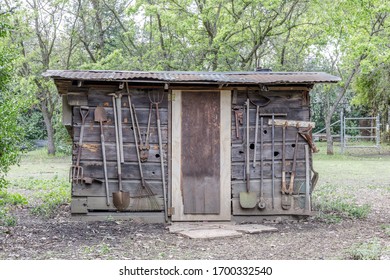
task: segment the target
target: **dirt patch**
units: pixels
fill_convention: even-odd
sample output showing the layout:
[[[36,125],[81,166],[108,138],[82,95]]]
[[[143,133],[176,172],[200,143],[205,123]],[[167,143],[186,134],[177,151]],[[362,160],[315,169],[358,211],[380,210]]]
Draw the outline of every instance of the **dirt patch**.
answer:
[[[254,234],[244,234],[240,237],[232,239],[226,238],[207,240],[193,239],[170,233],[164,224],[147,224],[134,221],[115,221],[91,222],[73,221],[70,216],[69,206],[64,206],[59,215],[51,219],[44,219],[31,215],[28,208],[17,208],[12,211],[18,218],[18,225],[8,228],[0,227],[0,259],[144,259],[271,259],[343,259],[348,258],[348,251],[354,244],[374,239],[385,248],[390,246],[389,236],[383,228],[383,223],[389,220],[388,214],[380,216],[373,212],[372,217],[365,220],[359,220],[345,219],[341,222],[336,224],[328,224],[313,218],[301,221],[285,221],[275,224],[267,224],[277,228],[278,232]],[[388,254],[383,254],[382,258],[389,258]]]

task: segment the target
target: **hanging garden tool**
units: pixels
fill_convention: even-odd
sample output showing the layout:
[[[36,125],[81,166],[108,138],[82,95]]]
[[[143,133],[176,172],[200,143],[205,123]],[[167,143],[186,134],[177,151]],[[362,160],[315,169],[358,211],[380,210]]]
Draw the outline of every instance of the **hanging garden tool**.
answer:
[[[294,146],[293,161],[293,163],[291,171],[289,187],[288,186],[287,193],[291,195],[292,195],[294,190],[294,182],[296,174],[296,164],[298,151],[298,147],[299,133],[297,132]]]
[[[240,139],[240,125],[244,124],[243,123],[243,111],[242,107],[238,106],[234,106],[233,109],[234,114],[235,118],[235,122],[236,136],[237,139]]]
[[[258,205],[259,209],[261,209],[261,210],[266,208],[266,203],[264,199],[264,185],[263,181],[264,177],[263,174],[264,166],[263,162],[264,152],[263,135],[264,131],[263,122],[263,117],[261,117],[260,120],[260,163],[261,167],[260,176],[260,197]]]
[[[242,192],[239,193],[239,198],[240,206],[243,208],[253,208],[256,206],[257,202],[257,196],[256,192],[251,192],[250,189],[250,153],[249,155],[250,150],[249,135],[250,137],[249,130],[250,126],[249,125],[249,114],[250,104],[249,99],[248,97],[246,104],[247,107],[246,112],[246,157],[245,155],[246,161],[246,191]]]
[[[118,118],[121,117],[121,106],[118,101],[118,96],[115,94],[111,94],[113,102],[113,111],[115,127],[116,148],[117,156],[117,165],[118,183],[119,189],[117,192],[113,192],[113,204],[119,211],[123,211],[128,208],[130,201],[130,196],[129,192],[124,192],[122,184],[121,161],[121,151],[122,145],[120,137],[121,135],[121,119]],[[120,97],[121,99],[121,94]]]
[[[305,211],[310,212],[311,210],[311,199],[310,197],[311,189],[313,186],[311,183],[310,176],[311,178],[310,172],[311,174],[310,164],[309,145],[306,145],[304,146],[305,150],[305,176],[306,180],[305,191]]]
[[[269,121],[269,125],[271,125],[271,196],[272,200],[271,205],[272,205],[272,209],[274,209],[275,203],[274,204],[275,198],[275,117],[285,117],[288,115],[285,113],[260,113],[259,116],[262,117],[272,117]]]
[[[282,183],[281,188],[282,196],[281,198],[282,202],[282,207],[285,211],[291,208],[291,204],[292,202],[291,198],[292,197],[287,194],[286,180],[286,165],[285,161],[286,151],[286,134],[287,120],[282,126]]]
[[[89,113],[89,107],[87,106],[81,106],[80,109],[81,120],[81,124],[79,140],[77,153],[76,164],[71,166],[69,175],[70,179],[70,181],[78,185],[82,183],[83,179],[83,167],[80,166],[81,153],[82,149],[83,140],[85,123],[87,117]]]
[[[168,210],[166,190],[165,176],[164,159],[164,155],[162,139],[161,127],[159,110],[159,106],[162,102],[164,98],[164,93],[162,94],[160,99],[159,93],[152,96],[151,96],[149,92],[149,98],[151,105],[151,109],[155,105],[156,111],[156,116],[158,132],[159,147],[160,155],[160,160],[162,179],[163,197],[164,201],[164,205],[165,221],[168,222]],[[149,118],[150,120],[150,115]]]
[[[161,208],[151,188],[147,183],[144,178],[143,170],[141,160],[137,134],[135,126],[135,119],[134,115],[135,109],[134,105],[132,103],[129,91],[128,85],[126,82],[126,87],[130,113],[133,129],[135,145],[140,175],[141,184],[132,198],[136,198],[136,202],[134,204],[134,211],[151,210],[157,210]],[[146,197],[148,200],[148,208],[141,206],[142,202]]]
[[[315,126],[315,123],[311,122],[303,121],[292,120],[272,119],[274,120],[269,120],[269,124],[272,125],[278,126],[282,126],[283,131],[282,140],[283,144],[282,149],[283,150],[282,155],[282,184],[281,188],[282,196],[282,200],[281,204],[283,209],[286,210],[290,209],[291,207],[292,202],[292,198],[289,194],[290,188],[288,191],[287,188],[285,178],[285,131],[286,127],[295,127],[299,129],[302,128],[309,128],[309,129]],[[301,132],[299,132],[302,136]]]
[[[94,118],[95,122],[99,122],[100,126],[100,130],[101,146],[103,163],[104,173],[104,177],[106,196],[106,205],[108,206],[110,205],[109,196],[108,191],[109,193],[108,186],[107,166],[106,162],[105,143],[103,128],[103,124],[102,123],[107,121],[107,117],[106,112],[103,107],[98,106],[95,110],[95,114]]]
[[[314,122],[312,127],[312,125],[310,125],[306,128],[305,129],[301,129],[299,130],[299,134],[305,139],[311,149],[313,153],[315,153],[319,152],[318,148],[315,145],[312,136],[312,130],[314,127]],[[302,127],[301,125],[300,127]]]
[[[138,132],[138,137],[139,141],[138,145],[140,153],[140,158],[141,162],[145,162],[148,160],[150,147],[149,141],[150,129],[150,125],[152,109],[152,104],[150,104],[149,111],[148,121],[146,134],[145,137],[145,141],[143,141],[143,139],[138,120],[136,111],[134,105],[133,106],[134,110],[134,115],[135,123],[136,127],[133,128]]]

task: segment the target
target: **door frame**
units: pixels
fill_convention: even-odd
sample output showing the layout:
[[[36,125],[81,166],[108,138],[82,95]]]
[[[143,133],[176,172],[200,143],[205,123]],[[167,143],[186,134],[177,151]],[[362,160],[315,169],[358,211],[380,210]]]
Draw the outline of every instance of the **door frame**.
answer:
[[[220,214],[184,214],[184,210],[183,197],[181,187],[181,138],[182,94],[182,90],[172,90],[172,131],[171,129],[172,136],[171,159],[172,157],[171,168],[171,191],[172,215],[171,217],[172,221],[231,221],[231,90],[220,90],[220,166]],[[202,90],[183,90],[186,91],[197,91],[200,95]],[[203,90],[208,92],[213,90]]]

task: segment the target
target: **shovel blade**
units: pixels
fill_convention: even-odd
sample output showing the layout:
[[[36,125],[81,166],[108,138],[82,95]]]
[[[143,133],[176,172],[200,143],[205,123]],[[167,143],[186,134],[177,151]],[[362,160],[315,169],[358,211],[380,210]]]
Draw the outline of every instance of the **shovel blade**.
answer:
[[[117,192],[114,192],[113,195],[113,203],[116,208],[120,211],[123,211],[127,209],[130,203],[130,196],[129,192],[126,192],[121,191]]]
[[[254,192],[240,192],[240,198],[239,196],[240,202],[240,206],[243,208],[255,208],[257,204],[257,194]]]
[[[107,120],[107,116],[106,112],[103,107],[99,106],[97,107],[96,108],[94,114],[94,120],[97,122],[106,122]]]

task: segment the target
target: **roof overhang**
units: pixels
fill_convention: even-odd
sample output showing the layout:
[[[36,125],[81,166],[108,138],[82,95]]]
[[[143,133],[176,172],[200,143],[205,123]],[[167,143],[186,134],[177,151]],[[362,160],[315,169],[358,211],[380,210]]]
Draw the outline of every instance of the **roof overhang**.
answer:
[[[43,76],[52,78],[56,80],[87,81],[111,81],[141,83],[196,84],[235,85],[272,85],[303,84],[330,83],[336,83],[342,80],[338,77],[322,72],[231,72],[201,72],[179,71],[118,71],[114,70],[110,71],[104,70],[49,70],[43,73]]]

